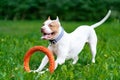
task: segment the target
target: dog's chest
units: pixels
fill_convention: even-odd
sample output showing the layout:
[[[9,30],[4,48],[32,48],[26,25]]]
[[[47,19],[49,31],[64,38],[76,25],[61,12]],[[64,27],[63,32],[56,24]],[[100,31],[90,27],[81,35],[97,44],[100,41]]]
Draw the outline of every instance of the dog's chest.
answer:
[[[60,46],[56,45],[53,44],[49,46],[53,53],[57,55],[58,55],[58,54],[60,51],[59,47]]]

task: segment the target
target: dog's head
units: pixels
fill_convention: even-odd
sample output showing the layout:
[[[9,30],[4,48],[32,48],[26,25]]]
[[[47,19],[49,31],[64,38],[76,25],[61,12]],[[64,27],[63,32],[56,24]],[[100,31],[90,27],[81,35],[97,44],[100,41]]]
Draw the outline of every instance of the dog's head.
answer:
[[[47,40],[51,40],[55,38],[58,34],[59,33],[59,29],[60,25],[59,18],[57,16],[56,20],[51,20],[49,16],[48,19],[44,22],[42,27],[41,28],[42,37],[40,38]]]

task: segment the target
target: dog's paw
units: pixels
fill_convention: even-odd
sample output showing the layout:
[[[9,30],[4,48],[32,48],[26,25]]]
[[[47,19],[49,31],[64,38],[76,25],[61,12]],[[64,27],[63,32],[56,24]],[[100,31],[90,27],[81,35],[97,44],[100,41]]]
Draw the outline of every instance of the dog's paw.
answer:
[[[30,72],[36,73],[40,71],[37,70],[31,70]]]
[[[37,73],[41,74],[44,74],[46,72],[44,71],[41,71]]]
[[[41,71],[35,70],[31,70],[30,72],[42,74],[46,72],[47,71]]]
[[[95,60],[93,58],[92,63],[95,63]]]
[[[33,70],[30,71],[30,72],[42,74],[46,72],[46,71],[50,71],[47,69],[45,71]]]
[[[43,74],[48,71],[50,70],[47,69],[43,71],[40,71],[37,73],[42,74]]]
[[[77,61],[73,61],[72,63],[73,65],[77,63]]]

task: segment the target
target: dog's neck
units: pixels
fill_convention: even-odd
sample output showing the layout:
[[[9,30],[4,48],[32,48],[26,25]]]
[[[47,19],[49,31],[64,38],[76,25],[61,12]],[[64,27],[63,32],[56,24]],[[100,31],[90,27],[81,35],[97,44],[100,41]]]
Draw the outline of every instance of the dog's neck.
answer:
[[[54,39],[50,40],[49,40],[51,44],[55,44],[63,37],[64,33],[64,30],[60,25],[58,34]]]

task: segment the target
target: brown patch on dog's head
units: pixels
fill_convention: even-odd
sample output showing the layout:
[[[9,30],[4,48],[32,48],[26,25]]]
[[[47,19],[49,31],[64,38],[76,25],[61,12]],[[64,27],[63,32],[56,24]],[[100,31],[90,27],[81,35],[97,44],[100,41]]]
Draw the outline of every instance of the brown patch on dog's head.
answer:
[[[49,27],[55,34],[58,33],[59,29],[59,25],[60,26],[58,22],[56,21],[54,21],[48,25]]]

